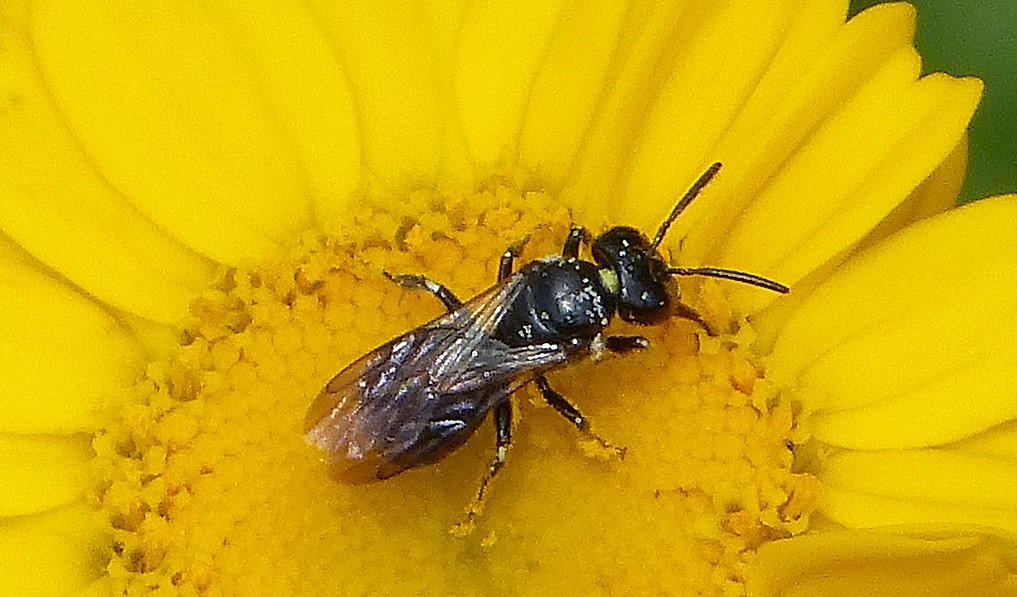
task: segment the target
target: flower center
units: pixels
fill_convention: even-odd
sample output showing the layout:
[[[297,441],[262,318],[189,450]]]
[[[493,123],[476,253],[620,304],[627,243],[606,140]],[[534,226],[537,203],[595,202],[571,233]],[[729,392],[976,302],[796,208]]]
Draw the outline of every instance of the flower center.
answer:
[[[494,283],[499,257],[509,245],[528,238],[520,263],[559,251],[570,223],[568,211],[541,192],[524,192],[495,181],[465,198],[422,192],[355,213],[342,227],[302,238],[292,250],[252,267],[229,270],[192,305],[193,318],[176,353],[165,362],[152,363],[109,429],[94,438],[100,482],[94,497],[115,530],[109,570],[118,592],[199,595],[431,594],[664,593],[712,594],[740,590],[746,564],[761,542],[805,531],[818,487],[810,476],[792,473],[790,444],[797,438],[791,409],[762,377],[760,360],[741,340],[747,333],[711,337],[692,321],[675,318],[659,326],[635,329],[614,323],[611,331],[648,336],[652,346],[637,354],[576,363],[549,375],[550,383],[588,416],[593,431],[627,450],[624,461],[589,458],[575,429],[527,387],[518,392],[514,444],[472,535],[458,539],[447,531],[462,518],[495,451],[493,425],[485,423],[466,445],[441,461],[372,485],[348,486],[334,481],[301,432],[305,410],[323,385],[344,366],[376,346],[441,314],[442,306],[430,295],[397,287],[381,273],[423,273],[467,299]],[[687,280],[693,307],[710,319],[728,313],[715,282]]]

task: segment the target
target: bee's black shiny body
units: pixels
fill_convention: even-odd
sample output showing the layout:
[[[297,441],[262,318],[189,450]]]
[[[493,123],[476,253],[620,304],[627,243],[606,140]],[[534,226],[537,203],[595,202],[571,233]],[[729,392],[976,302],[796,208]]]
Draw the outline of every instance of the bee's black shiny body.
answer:
[[[571,349],[580,350],[587,348],[607,325],[615,312],[616,302],[614,293],[604,284],[597,265],[584,261],[555,256],[527,264],[516,275],[523,277],[522,287],[509,304],[504,316],[492,332],[493,339],[515,347],[546,343],[560,343]]]
[[[590,240],[582,228],[573,227],[560,254],[533,261],[513,273],[514,250],[507,251],[501,261],[497,284],[464,304],[446,287],[418,275],[389,277],[403,286],[432,292],[444,305],[448,312],[372,351],[337,374],[321,391],[304,419],[308,442],[324,450],[338,477],[350,484],[384,479],[410,468],[436,462],[464,443],[490,412],[494,411],[498,450],[475,503],[480,503],[488,482],[503,465],[511,440],[511,394],[532,381],[547,402],[581,431],[615,452],[623,453],[589,432],[586,420],[574,406],[551,388],[543,374],[585,355],[599,359],[604,350],[623,352],[648,346],[648,342],[640,336],[605,336],[603,332],[615,315],[626,321],[650,325],[676,315],[700,320],[677,301],[676,275],[706,275],[732,279],[783,292],[788,290],[777,283],[748,274],[708,268],[686,269],[669,267],[657,250],[671,222],[716,172],[720,164],[715,164],[680,201],[652,241],[636,229],[618,225],[590,242],[593,261],[580,260],[580,246]]]

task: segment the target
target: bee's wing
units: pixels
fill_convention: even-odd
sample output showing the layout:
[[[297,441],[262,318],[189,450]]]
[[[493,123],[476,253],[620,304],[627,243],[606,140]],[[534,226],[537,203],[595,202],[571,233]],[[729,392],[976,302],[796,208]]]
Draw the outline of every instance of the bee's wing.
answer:
[[[525,282],[518,273],[463,306],[386,344],[345,368],[326,385],[310,408],[305,421],[306,441],[326,451],[338,477],[347,482],[362,482],[386,478],[413,466],[435,461],[465,441],[494,405],[529,380],[528,374],[563,362],[568,357],[562,346],[553,343],[513,349],[490,336]]]

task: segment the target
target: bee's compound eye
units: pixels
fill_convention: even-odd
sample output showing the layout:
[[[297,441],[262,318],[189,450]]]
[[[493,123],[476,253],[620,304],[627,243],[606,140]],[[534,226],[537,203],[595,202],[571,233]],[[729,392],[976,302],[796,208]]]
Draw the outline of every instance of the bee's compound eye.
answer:
[[[647,237],[638,230],[634,228],[623,226],[618,226],[609,230],[595,239],[591,248],[595,262],[601,267],[616,269],[624,266],[640,256],[645,256],[650,250],[650,242]]]
[[[648,325],[660,323],[669,316],[670,299],[665,285],[654,282],[649,284],[623,286],[619,302],[618,314],[625,321]]]

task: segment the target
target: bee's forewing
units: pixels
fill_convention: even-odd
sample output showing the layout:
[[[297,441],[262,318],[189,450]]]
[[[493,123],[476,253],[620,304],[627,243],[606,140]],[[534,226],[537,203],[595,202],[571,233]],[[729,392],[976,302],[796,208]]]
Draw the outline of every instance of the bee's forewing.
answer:
[[[318,394],[306,413],[304,421],[304,429],[308,443],[332,453],[341,441],[363,396],[362,380],[378,356],[377,351],[365,355],[333,377]]]

